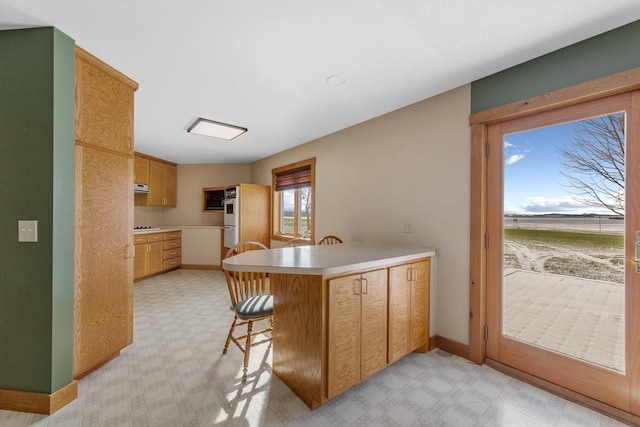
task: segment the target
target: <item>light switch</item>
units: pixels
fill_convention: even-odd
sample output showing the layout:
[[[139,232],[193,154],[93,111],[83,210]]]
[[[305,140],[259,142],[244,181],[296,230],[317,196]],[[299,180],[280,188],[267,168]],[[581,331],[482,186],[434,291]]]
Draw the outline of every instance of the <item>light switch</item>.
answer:
[[[18,233],[19,231],[18,240],[20,242],[37,242],[37,220],[18,220]]]

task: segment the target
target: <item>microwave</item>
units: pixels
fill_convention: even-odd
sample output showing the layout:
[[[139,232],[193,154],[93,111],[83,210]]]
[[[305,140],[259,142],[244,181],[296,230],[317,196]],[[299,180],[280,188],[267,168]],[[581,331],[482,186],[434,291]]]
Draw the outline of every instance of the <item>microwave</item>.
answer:
[[[205,205],[205,210],[220,210],[220,211],[224,210],[224,191],[214,192],[206,196]]]

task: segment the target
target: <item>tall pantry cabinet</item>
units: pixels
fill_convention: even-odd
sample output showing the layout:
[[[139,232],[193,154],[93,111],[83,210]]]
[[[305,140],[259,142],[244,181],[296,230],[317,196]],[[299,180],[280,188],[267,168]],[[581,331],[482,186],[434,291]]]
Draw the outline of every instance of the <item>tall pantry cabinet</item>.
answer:
[[[134,92],[138,89],[138,84],[84,50],[76,46],[75,121],[75,246],[74,349],[73,377],[78,379],[117,356],[121,350],[133,341],[133,143]]]

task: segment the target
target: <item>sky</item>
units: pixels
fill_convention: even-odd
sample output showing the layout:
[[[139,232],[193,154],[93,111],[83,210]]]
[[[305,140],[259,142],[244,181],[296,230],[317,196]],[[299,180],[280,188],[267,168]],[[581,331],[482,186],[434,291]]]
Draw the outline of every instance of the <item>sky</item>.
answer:
[[[504,139],[504,167],[505,171],[504,192],[504,214],[538,214],[557,213],[568,214],[601,213],[607,214],[611,212],[583,204],[574,198],[571,194],[571,189],[566,187],[567,179],[559,172],[563,169],[558,148],[569,145],[570,138],[573,133],[574,123],[560,125],[532,130],[515,134],[506,135]]]

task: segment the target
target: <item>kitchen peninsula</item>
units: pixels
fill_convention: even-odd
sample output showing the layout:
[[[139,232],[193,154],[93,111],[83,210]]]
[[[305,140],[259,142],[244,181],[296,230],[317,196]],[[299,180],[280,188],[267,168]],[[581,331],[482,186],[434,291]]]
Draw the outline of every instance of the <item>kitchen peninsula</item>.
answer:
[[[351,242],[334,245],[304,246],[245,252],[223,261],[223,268],[232,271],[269,272],[274,300],[273,372],[291,388],[310,408],[314,409],[414,350],[425,352],[429,350],[429,305],[431,257],[436,256],[436,250],[403,244],[374,242]]]

